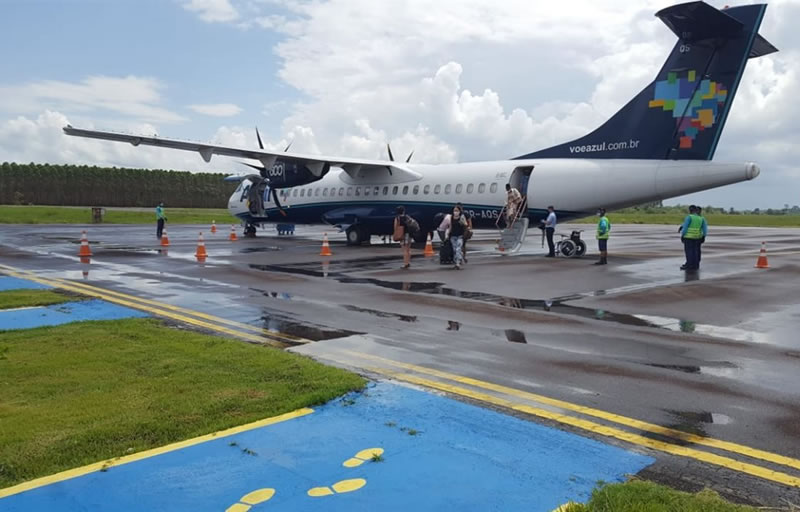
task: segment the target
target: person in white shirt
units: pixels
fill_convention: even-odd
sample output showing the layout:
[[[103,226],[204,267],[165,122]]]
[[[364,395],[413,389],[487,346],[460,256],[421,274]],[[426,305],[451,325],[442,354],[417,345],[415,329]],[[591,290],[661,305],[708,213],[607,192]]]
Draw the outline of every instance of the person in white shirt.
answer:
[[[555,247],[553,239],[554,233],[557,223],[557,218],[553,206],[548,206],[548,217],[544,220],[544,224],[549,251],[546,257],[555,257]]]

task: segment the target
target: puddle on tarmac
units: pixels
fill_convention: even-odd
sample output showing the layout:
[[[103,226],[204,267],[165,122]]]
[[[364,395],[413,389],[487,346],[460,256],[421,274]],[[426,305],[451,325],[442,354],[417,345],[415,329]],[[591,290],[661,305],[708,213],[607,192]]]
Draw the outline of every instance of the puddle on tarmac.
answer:
[[[377,310],[359,307],[352,305],[344,305],[343,308],[351,311],[365,313],[382,318],[395,318],[401,321],[410,323],[417,322],[417,316],[405,315],[385,312]]]
[[[300,323],[278,314],[265,312],[262,315],[261,320],[265,329],[278,334],[287,334],[291,336],[299,337],[314,341],[321,341],[357,335],[363,333],[341,329],[328,328],[323,326],[306,323]]]
[[[268,246],[266,247],[249,247],[241,249],[239,252],[245,254],[251,253],[270,252],[276,252],[282,250],[276,246]]]

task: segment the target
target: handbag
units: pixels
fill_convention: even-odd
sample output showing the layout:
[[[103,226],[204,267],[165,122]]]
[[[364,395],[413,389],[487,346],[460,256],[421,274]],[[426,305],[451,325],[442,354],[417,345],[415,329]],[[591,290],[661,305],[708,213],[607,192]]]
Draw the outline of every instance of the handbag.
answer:
[[[394,241],[398,242],[403,240],[404,238],[405,233],[404,226],[400,223],[398,223],[394,230],[393,237],[393,241]]]

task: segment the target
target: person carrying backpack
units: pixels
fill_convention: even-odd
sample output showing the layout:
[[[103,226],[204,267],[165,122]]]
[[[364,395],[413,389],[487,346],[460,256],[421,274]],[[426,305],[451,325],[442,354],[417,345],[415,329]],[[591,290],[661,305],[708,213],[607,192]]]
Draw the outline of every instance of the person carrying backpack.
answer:
[[[396,207],[396,215],[394,221],[393,236],[393,240],[399,242],[403,251],[403,259],[404,265],[400,268],[407,269],[410,267],[410,261],[411,257],[410,253],[412,237],[420,230],[419,225],[416,220],[406,214],[403,206]]]

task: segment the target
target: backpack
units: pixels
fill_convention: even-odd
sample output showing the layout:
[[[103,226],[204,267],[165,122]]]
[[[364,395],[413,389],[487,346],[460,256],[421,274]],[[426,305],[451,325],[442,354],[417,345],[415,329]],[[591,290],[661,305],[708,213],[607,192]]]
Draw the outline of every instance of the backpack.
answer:
[[[420,231],[420,227],[417,221],[410,216],[405,214],[405,219],[404,224],[409,234],[413,236]]]

